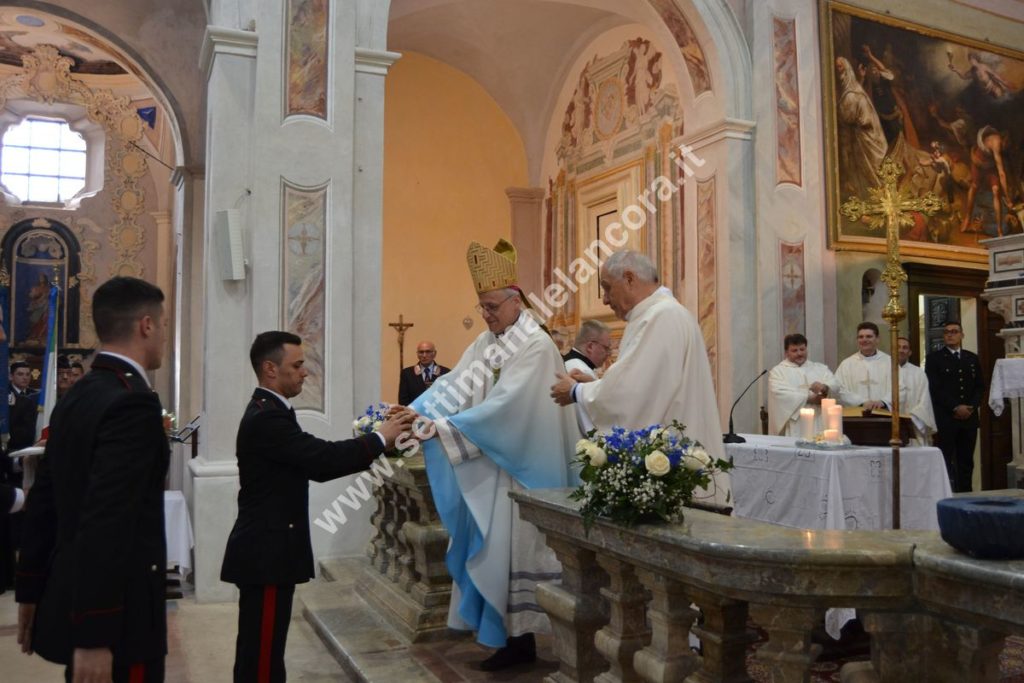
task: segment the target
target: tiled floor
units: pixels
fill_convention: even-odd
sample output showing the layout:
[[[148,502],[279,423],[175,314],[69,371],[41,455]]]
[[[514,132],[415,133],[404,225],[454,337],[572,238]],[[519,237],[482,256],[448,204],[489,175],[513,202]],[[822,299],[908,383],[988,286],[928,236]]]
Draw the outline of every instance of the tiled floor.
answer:
[[[198,604],[190,597],[168,603],[168,618],[169,654],[166,661],[166,683],[217,683],[231,681],[237,614],[237,604]],[[349,683],[350,679],[345,675],[299,612],[294,612],[285,657],[290,680],[305,683]],[[5,683],[43,683],[63,681],[63,668],[45,661],[37,656],[28,657],[20,653],[16,640],[17,611],[12,591],[0,596],[0,679]]]

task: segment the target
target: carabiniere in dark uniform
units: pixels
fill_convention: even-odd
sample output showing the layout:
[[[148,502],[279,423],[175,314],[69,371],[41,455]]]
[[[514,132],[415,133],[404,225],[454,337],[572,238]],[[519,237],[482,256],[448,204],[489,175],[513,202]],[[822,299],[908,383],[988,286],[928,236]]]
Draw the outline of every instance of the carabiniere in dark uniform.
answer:
[[[47,660],[69,665],[74,648],[111,648],[115,673],[123,667],[138,668],[151,661],[162,681],[163,659],[167,651],[165,589],[166,551],[164,520],[164,483],[169,461],[169,449],[163,426],[159,397],[131,365],[116,357],[99,353],[89,374],[75,384],[56,406],[50,420],[50,435],[26,504],[25,530],[16,583],[16,601],[37,604],[32,641],[33,649]],[[150,680],[148,672],[137,680]]]
[[[936,421],[939,445],[943,453],[954,492],[972,491],[973,457],[979,422],[978,414],[985,388],[980,363],[977,355],[960,347],[957,355],[948,346],[929,353],[926,359],[925,368]],[[971,407],[971,415],[966,419],[956,419],[953,413],[959,404]]]

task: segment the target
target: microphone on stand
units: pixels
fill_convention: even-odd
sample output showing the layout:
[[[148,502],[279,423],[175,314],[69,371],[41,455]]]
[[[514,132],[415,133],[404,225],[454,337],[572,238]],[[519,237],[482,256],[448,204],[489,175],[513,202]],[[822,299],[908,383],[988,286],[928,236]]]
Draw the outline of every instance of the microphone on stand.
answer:
[[[730,409],[729,422],[729,432],[723,435],[723,443],[745,443],[746,439],[736,434],[734,429],[733,418],[733,413],[736,406],[751,387],[762,377],[770,371],[766,368],[747,386],[735,401]]]

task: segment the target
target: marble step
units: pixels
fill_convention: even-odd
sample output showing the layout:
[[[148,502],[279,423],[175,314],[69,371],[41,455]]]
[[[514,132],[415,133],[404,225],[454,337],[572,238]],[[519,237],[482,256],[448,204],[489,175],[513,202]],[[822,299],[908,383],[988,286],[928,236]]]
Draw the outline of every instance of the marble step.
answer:
[[[410,654],[411,643],[403,637],[382,618],[359,596],[355,582],[365,563],[357,559],[324,561],[321,566],[322,578],[302,587],[299,595],[304,616],[341,666],[354,680],[366,683],[381,683],[387,681],[400,681],[412,683],[438,683],[441,679],[434,675]]]

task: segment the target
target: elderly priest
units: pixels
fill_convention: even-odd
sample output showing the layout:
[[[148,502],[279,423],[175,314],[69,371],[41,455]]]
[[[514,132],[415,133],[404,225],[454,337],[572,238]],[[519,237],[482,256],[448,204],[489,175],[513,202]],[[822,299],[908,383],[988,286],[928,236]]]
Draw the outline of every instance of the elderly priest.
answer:
[[[815,421],[815,434],[820,433],[824,428],[824,420],[820,408],[822,398],[838,396],[839,382],[827,366],[807,359],[807,340],[804,335],[798,333],[787,335],[784,339],[785,359],[773,368],[769,375],[769,428],[772,435],[799,436],[800,409],[810,406],[816,408]]]
[[[573,411],[552,405],[546,396],[550,377],[564,366],[556,346],[525,305],[525,298],[516,284],[516,251],[511,244],[501,239],[493,250],[472,242],[466,256],[479,301],[477,308],[488,327],[466,350],[456,366],[413,402],[412,408],[432,420],[436,437],[424,441],[426,467],[438,513],[451,538],[445,562],[454,580],[448,623],[450,628],[476,631],[479,643],[501,649],[480,665],[488,672],[535,660],[534,632],[551,632],[548,618],[537,604],[534,592],[537,581],[560,579],[561,566],[534,526],[520,519],[517,506],[508,496],[509,490],[568,486],[570,482],[570,459],[580,436]]]
[[[601,268],[600,281],[604,301],[620,319],[627,321],[621,342],[618,359],[598,381],[577,372],[557,374],[557,383],[551,387],[551,395],[560,406],[578,402],[599,432],[617,427],[636,429],[677,420],[686,426],[687,435],[702,443],[712,458],[725,458],[716,397],[706,350],[699,326],[693,315],[674,298],[669,290],[659,287],[657,270],[647,257],[635,251],[625,250],[613,254]],[[710,495],[716,503],[723,505],[730,499],[728,476],[719,472],[712,483]]]

